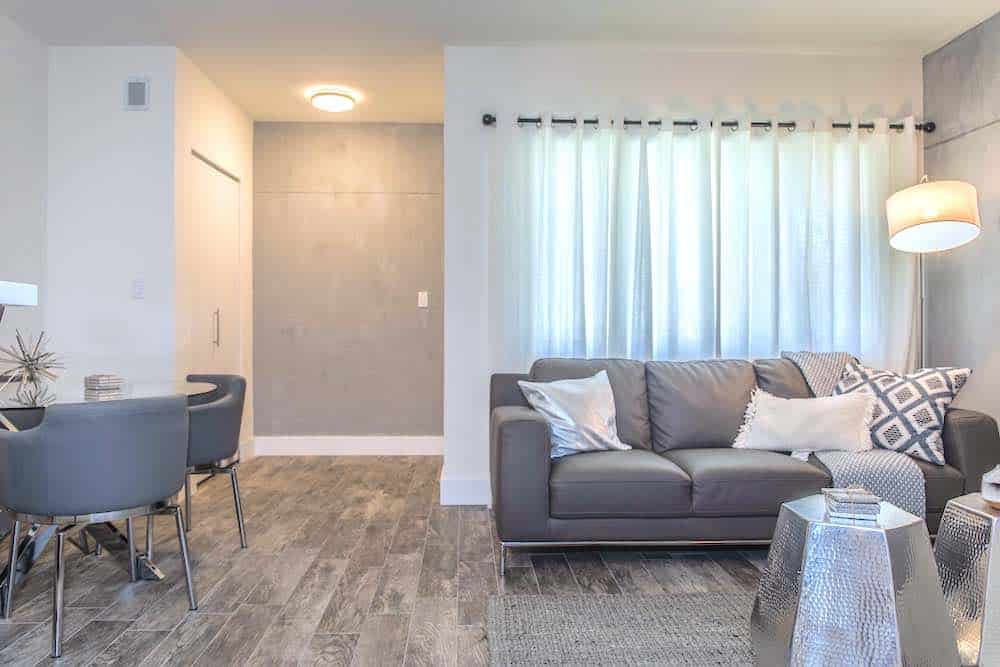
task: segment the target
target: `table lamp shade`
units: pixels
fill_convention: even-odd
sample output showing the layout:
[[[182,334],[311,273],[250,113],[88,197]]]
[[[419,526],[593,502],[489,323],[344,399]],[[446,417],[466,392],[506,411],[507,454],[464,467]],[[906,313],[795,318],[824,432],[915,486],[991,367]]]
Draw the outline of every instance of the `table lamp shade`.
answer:
[[[37,306],[38,302],[37,286],[32,284],[0,281],[0,307],[5,306]]]
[[[964,245],[978,237],[981,231],[977,192],[974,186],[961,181],[931,181],[918,184],[895,193],[885,202],[891,246],[901,251],[920,253],[944,251]]]

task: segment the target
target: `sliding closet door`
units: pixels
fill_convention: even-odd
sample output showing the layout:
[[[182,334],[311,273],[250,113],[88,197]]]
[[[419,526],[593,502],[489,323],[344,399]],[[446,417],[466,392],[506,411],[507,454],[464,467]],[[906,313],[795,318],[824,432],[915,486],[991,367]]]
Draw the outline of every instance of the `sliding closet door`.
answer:
[[[197,258],[197,281],[194,292],[192,372],[238,373],[240,368],[239,291],[239,251],[240,183],[233,178],[197,156],[191,155],[193,166],[193,214],[195,247],[191,250]]]

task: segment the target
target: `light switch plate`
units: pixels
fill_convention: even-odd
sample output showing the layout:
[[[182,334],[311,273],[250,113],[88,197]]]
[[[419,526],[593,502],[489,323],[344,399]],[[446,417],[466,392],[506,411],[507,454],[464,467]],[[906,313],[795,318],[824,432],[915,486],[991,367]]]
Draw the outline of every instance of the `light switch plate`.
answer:
[[[417,297],[417,304],[418,308],[429,308],[429,295],[427,291],[419,291]]]
[[[144,280],[140,278],[141,279],[134,279],[131,284],[131,297],[135,300],[143,300],[145,295],[145,285]]]

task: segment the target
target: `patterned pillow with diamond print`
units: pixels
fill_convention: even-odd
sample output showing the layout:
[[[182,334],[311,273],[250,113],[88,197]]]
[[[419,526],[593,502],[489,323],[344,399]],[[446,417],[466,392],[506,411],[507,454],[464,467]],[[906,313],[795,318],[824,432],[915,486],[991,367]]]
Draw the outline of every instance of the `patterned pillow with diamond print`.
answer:
[[[903,453],[939,465],[945,464],[942,434],[945,414],[950,404],[972,373],[968,368],[936,368],[922,369],[907,375],[871,369],[851,361],[846,366],[842,377],[834,391],[834,395],[855,392],[873,393],[877,397],[871,429],[873,443],[879,447]]]

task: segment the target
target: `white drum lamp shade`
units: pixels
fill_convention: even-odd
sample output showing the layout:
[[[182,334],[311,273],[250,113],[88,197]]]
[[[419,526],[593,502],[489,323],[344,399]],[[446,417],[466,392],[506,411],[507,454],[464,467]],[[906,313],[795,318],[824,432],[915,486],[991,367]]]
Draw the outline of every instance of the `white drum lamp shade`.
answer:
[[[898,250],[916,253],[939,252],[959,247],[976,239],[981,231],[977,191],[973,185],[961,181],[930,181],[917,184],[893,194],[885,203],[890,236],[890,245]]]
[[[5,306],[37,306],[38,300],[37,286],[32,284],[0,281],[0,307]]]

